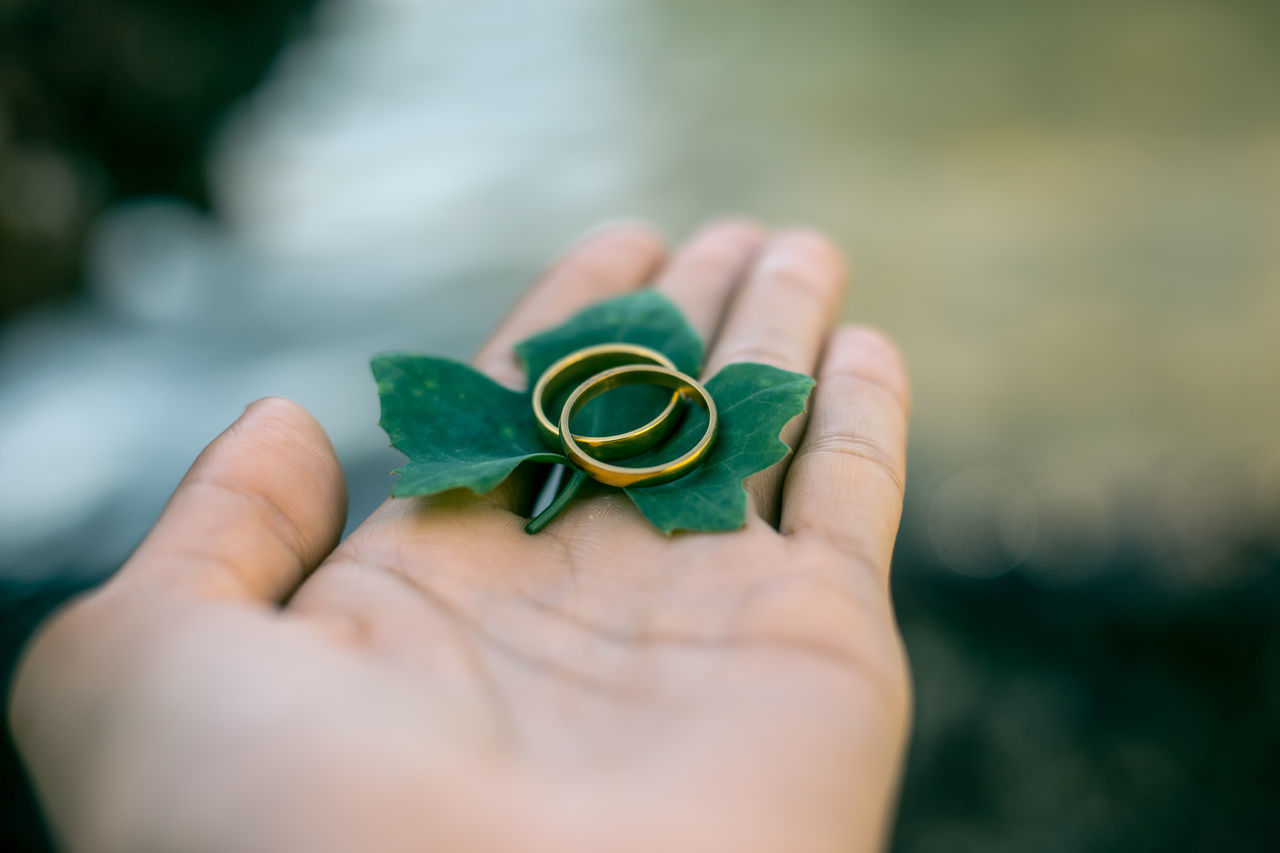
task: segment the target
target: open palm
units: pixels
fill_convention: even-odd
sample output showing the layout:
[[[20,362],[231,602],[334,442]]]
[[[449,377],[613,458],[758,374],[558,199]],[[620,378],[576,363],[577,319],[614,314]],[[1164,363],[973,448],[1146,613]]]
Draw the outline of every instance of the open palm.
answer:
[[[574,246],[528,294],[475,359],[481,369],[516,388],[524,382],[511,345],[594,302],[655,281],[711,343],[708,376],[731,361],[760,361],[818,376],[818,384],[795,459],[749,479],[754,510],[745,529],[734,533],[662,536],[616,493],[589,493],[536,537],[523,533],[532,473],[521,471],[494,494],[389,500],[340,545],[346,487],[321,427],[296,405],[276,398],[256,404],[197,459],[150,536],[112,582],[51,618],[25,655],[10,705],[15,736],[57,836],[72,851],[139,851],[841,851],[874,849],[882,845],[908,718],[907,678],[887,590],[888,565],[901,507],[906,423],[905,377],[893,347],[868,329],[829,329],[843,291],[840,258],[824,239],[804,231],[767,236],[746,222],[705,228],[665,265],[659,239],[638,226],[604,229]]]

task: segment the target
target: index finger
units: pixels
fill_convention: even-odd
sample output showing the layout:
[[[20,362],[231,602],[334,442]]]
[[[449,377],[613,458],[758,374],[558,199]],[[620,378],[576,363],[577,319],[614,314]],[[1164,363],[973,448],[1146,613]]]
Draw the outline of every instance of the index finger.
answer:
[[[527,384],[524,369],[515,355],[515,345],[523,339],[563,322],[593,303],[639,289],[655,275],[665,259],[665,248],[662,238],[652,228],[634,223],[618,223],[600,228],[579,239],[519,301],[473,358],[475,367],[498,382],[514,389],[523,389]],[[478,501],[514,510],[532,503],[529,478],[518,473]]]
[[[882,334],[860,326],[838,329],[829,340],[819,373],[806,435],[796,453],[785,482],[780,532],[827,545],[875,572],[886,582],[904,496],[909,392],[905,368],[895,347]]]
[[[661,236],[649,227],[634,223],[618,223],[600,228],[579,239],[520,300],[473,359],[474,366],[498,381],[516,389],[526,387],[524,370],[515,356],[515,345],[523,339],[563,322],[579,311],[598,301],[621,295],[644,286],[660,269],[665,258],[665,248]]]

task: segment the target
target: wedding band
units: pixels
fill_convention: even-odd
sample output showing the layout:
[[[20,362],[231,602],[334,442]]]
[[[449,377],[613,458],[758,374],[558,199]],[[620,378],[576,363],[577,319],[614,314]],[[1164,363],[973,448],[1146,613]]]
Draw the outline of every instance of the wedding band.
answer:
[[[630,364],[605,370],[584,381],[570,395],[561,413],[559,424],[560,442],[568,458],[578,467],[597,481],[614,486],[654,485],[676,479],[686,474],[702,460],[708,452],[718,428],[718,416],[715,403],[705,388],[695,380],[672,367]],[[673,460],[658,465],[629,468],[603,462],[587,453],[570,428],[573,417],[592,399],[612,389],[635,384],[650,384],[668,388],[700,405],[708,414],[708,423],[704,434],[692,449]]]
[[[558,360],[543,372],[536,382],[532,395],[532,405],[539,432],[549,445],[559,447],[561,431],[546,414],[544,402],[585,379],[609,368],[640,363],[656,365],[675,370],[675,364],[662,353],[644,346],[624,343],[605,343],[580,349]],[[678,423],[679,392],[675,392],[662,412],[650,422],[630,431],[606,436],[573,436],[577,444],[589,449],[596,458],[615,459],[633,456],[661,442]]]

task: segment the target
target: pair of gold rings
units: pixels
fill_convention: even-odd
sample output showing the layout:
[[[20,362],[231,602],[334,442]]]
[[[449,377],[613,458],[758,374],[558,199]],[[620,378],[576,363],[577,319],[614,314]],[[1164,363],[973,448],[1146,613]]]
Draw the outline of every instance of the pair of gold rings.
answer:
[[[686,475],[707,456],[718,427],[718,413],[709,392],[696,380],[676,369],[671,360],[656,350],[633,344],[613,343],[585,347],[556,361],[537,379],[532,396],[532,405],[539,431],[547,442],[560,445],[570,460],[592,478],[611,486],[655,485]],[[628,431],[608,436],[582,436],[571,432],[571,421],[590,401],[611,390],[630,385],[655,385],[673,390],[671,398],[663,410],[649,423]],[[678,424],[681,414],[679,403],[683,398],[700,406],[709,416],[703,435],[694,447],[672,460],[657,465],[628,467],[605,461],[633,457],[663,441]],[[565,403],[556,424],[546,413],[544,401],[555,397],[577,382]]]

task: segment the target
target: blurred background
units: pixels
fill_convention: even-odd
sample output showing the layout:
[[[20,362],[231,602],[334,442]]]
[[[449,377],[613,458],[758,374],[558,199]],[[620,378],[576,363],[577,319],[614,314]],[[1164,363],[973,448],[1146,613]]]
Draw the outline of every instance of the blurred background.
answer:
[[[281,393],[303,402],[329,430],[347,471],[356,521],[386,494],[396,459],[380,430],[369,356],[389,347],[465,356],[540,267],[577,233],[607,218],[646,217],[676,240],[705,217],[726,212],[827,228],[850,251],[858,276],[846,315],[891,330],[905,349],[917,389],[909,490],[893,585],[916,682],[917,719],[893,846],[894,851],[1266,850],[1280,830],[1280,340],[1280,5],[1270,0],[864,0],[856,2],[729,0],[545,0],[539,3],[407,0],[0,0],[0,597],[5,667],[41,612],[112,571],[144,533],[195,453],[256,397]],[[0,847],[21,852],[46,849],[10,749],[1,779]]]

